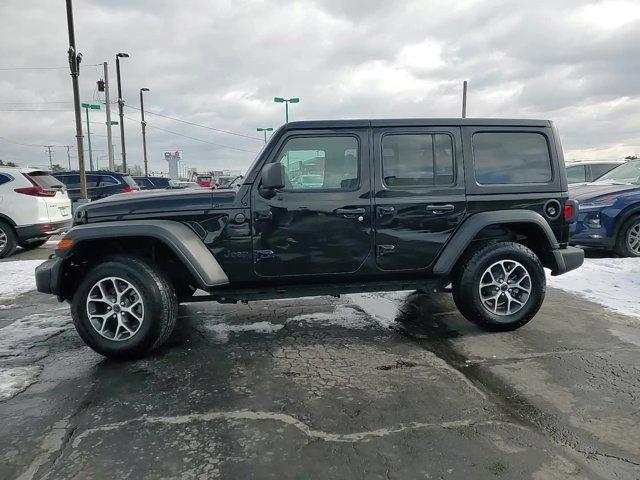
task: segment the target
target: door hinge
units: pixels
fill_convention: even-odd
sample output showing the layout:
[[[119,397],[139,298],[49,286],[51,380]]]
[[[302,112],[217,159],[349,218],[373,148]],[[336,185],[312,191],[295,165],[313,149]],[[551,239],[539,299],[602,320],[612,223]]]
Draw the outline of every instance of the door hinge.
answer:
[[[268,259],[273,258],[276,256],[274,251],[272,250],[255,250],[254,253],[254,262],[257,263],[263,260],[267,260]]]
[[[382,256],[387,255],[394,253],[395,247],[394,245],[378,245],[377,248],[377,252],[378,256]]]

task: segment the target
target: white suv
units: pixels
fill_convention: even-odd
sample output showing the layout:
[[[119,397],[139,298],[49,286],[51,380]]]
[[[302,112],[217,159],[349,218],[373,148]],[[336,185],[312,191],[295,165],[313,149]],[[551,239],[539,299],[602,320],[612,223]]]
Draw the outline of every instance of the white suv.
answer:
[[[71,202],[64,188],[63,184],[46,172],[34,169],[5,167],[0,166],[0,258],[8,256],[19,246],[28,249],[37,247],[45,243],[51,235],[59,234],[69,228],[72,222],[71,209]]]

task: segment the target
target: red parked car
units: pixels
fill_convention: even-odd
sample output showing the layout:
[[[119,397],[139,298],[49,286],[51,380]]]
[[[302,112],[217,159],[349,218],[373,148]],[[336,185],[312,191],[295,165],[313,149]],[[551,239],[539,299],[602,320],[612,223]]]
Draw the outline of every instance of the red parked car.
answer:
[[[196,183],[201,187],[206,188],[211,188],[212,186],[212,176],[210,175],[197,175],[196,179]]]

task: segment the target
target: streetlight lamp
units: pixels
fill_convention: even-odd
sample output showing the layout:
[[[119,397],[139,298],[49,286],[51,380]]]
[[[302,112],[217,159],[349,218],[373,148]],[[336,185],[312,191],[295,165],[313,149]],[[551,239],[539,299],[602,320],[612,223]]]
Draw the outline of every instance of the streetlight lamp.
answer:
[[[117,86],[118,88],[118,101],[119,111],[121,140],[121,144],[122,166],[124,172],[127,172],[126,157],[125,137],[124,132],[124,118],[123,111],[124,101],[122,98],[121,77],[120,70],[120,58],[129,58],[129,54],[125,53],[117,53],[116,56]]]
[[[145,87],[140,89],[140,96],[141,118],[142,135],[143,145],[144,167],[145,176],[148,176],[148,163],[147,158],[146,137],[146,123],[144,117],[144,109],[143,96],[143,92],[147,92],[151,90]]]
[[[89,153],[90,171],[93,171],[94,169],[92,154],[91,137],[90,129],[89,114],[89,110],[99,110],[101,105],[97,104],[82,103],[82,108],[84,108],[86,113],[87,133],[88,145]]]
[[[289,119],[289,103],[299,103],[300,99],[298,97],[294,97],[287,99],[286,99],[282,97],[275,97],[274,100],[275,103],[285,103],[285,113],[286,123],[288,123]]]
[[[269,132],[273,131],[273,129],[272,127],[268,127],[266,128],[257,128],[257,131],[260,132],[264,132],[264,139],[265,145],[267,142],[267,132]]]

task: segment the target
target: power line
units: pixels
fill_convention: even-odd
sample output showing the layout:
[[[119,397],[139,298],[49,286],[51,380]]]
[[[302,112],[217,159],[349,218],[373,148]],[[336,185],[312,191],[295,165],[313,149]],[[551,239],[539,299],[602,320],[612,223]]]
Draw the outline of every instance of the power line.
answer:
[[[54,67],[44,66],[38,66],[36,67],[0,67],[0,71],[8,71],[31,70],[53,70],[68,69],[70,66],[58,66]],[[87,67],[94,66],[98,66],[102,64],[89,64],[83,66]]]
[[[31,144],[14,141],[0,136],[0,140],[10,143],[22,146],[31,147],[43,148],[47,148],[48,146],[55,147],[61,147],[64,145],[53,145],[35,144]]]
[[[73,112],[73,110],[67,109],[0,109],[0,112]]]
[[[254,154],[258,152],[240,148],[224,145],[193,137],[176,132],[159,127],[147,124],[146,126],[150,128],[156,129],[179,136],[193,140],[227,149],[245,152]],[[123,117],[135,122],[138,120],[125,116]]]
[[[173,117],[155,112],[145,109],[145,114],[148,114],[165,118],[176,121],[182,123],[203,128],[210,130],[237,136],[254,140],[258,140],[262,143],[263,139],[258,137],[252,136],[230,131],[196,123]],[[140,108],[133,106],[125,104],[125,108],[126,107],[140,111]]]
[[[71,100],[67,101],[42,101],[26,102],[22,101],[18,102],[0,102],[0,105],[32,105],[53,104],[72,104]]]

